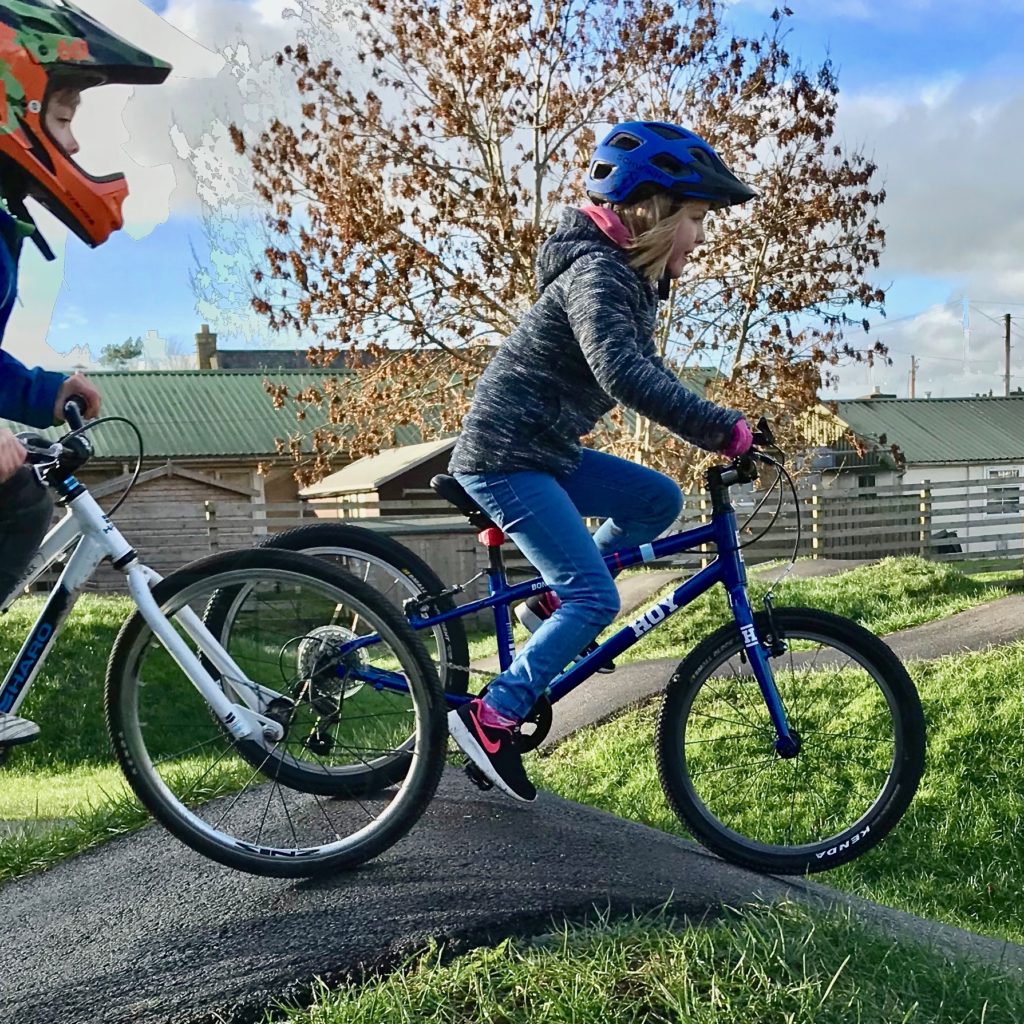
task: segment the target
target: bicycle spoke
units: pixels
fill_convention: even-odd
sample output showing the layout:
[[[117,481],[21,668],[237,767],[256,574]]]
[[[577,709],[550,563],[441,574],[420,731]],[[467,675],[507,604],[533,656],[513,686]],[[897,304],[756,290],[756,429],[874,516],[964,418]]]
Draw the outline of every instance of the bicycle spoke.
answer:
[[[740,727],[748,727],[748,732],[759,734],[766,732],[765,727],[749,726],[747,722],[741,722],[731,719],[724,718],[720,716],[710,714],[702,711],[694,712],[694,716],[711,721],[716,721]]]
[[[725,697],[720,696],[713,686],[707,683],[705,687],[714,695],[730,706],[752,729],[759,730],[764,727],[752,721],[744,715],[742,709],[729,699]]]

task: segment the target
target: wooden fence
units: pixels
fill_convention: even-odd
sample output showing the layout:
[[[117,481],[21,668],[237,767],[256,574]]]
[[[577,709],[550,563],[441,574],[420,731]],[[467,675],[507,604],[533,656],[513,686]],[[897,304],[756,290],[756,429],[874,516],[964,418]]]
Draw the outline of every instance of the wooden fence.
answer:
[[[1021,514],[1021,477],[994,480],[877,487],[866,493],[816,487],[801,487],[796,504],[788,491],[770,532],[744,551],[749,564],[790,557],[799,534],[798,556],[860,560],[911,554],[935,560],[1024,558],[1024,519]],[[186,561],[221,550],[251,545],[267,535],[309,523],[339,520],[388,533],[414,550],[447,582],[467,581],[484,567],[486,556],[464,518],[430,492],[414,492],[403,501],[370,504],[342,502],[263,504],[228,495],[223,499],[146,501],[143,491],[135,504],[130,500],[115,516],[116,523],[148,563],[164,574]],[[764,492],[735,494],[742,543],[749,544],[769,525],[777,509],[777,497],[770,495],[758,511],[753,512]],[[690,527],[709,520],[710,509],[704,495],[688,495],[680,525]],[[673,557],[672,564],[695,566],[714,556],[712,551],[696,551]],[[104,590],[120,585],[119,574],[107,570],[99,575],[96,584]],[[512,571],[528,572],[528,566],[510,545],[508,555]]]

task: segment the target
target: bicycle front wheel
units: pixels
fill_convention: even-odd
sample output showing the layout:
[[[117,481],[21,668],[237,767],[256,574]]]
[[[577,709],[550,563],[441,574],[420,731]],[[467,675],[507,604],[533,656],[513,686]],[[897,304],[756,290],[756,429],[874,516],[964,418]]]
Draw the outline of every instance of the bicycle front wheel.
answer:
[[[260,731],[240,741],[229,734],[139,612],[126,621],[111,652],[106,681],[107,724],[118,761],[138,798],[174,835],[199,852],[233,868],[268,875],[299,877],[352,867],[382,852],[412,828],[432,796],[443,770],[446,727],[439,681],[424,648],[401,615],[359,580],[321,560],[290,552],[257,549],[226,552],[190,564],[153,587],[153,597],[174,630],[196,649],[190,625],[226,594],[245,593],[236,610],[230,654],[240,674],[210,672],[232,702],[250,707],[281,727],[283,735],[274,740]],[[209,672],[217,652],[200,647]],[[353,640],[377,638],[352,651]]]
[[[819,610],[779,607],[773,617],[785,652],[768,658],[791,729],[799,739],[799,754],[785,759],[775,752],[776,734],[737,627],[730,623],[706,639],[680,664],[669,685],[657,725],[656,745],[660,779],[671,808],[699,841],[725,859],[764,873],[798,874],[828,870],[862,855],[882,840],[900,819],[914,797],[924,765],[925,724],[917,691],[902,664],[881,640],[854,622]],[[756,630],[766,651],[770,651],[769,618],[763,612],[755,617]]]

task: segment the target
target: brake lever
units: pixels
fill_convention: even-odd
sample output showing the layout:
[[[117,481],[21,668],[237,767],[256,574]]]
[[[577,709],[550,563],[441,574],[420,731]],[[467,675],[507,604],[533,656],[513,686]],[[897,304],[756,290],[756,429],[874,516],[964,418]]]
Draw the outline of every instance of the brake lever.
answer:
[[[758,422],[755,430],[753,433],[753,445],[761,448],[774,446],[775,440],[768,421],[766,417],[762,415]]]
[[[47,487],[46,474],[57,464],[63,452],[63,445],[59,442],[51,442],[37,434],[26,432],[20,432],[14,436],[23,446],[26,450],[26,464],[31,470],[41,486]]]

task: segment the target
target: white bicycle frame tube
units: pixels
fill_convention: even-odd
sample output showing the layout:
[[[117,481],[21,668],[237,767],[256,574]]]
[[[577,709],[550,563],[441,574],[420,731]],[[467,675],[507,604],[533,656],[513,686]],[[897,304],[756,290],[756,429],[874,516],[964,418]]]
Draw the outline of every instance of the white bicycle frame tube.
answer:
[[[20,706],[43,663],[51,643],[84,585],[105,557],[115,563],[130,560],[121,566],[127,577],[128,590],[150,628],[232,735],[240,740],[262,730],[269,738],[280,739],[282,727],[249,707],[232,703],[162,612],[151,594],[151,587],[163,577],[139,562],[132,548],[87,490],[69,501],[68,512],[48,534],[13,595],[0,604],[0,611],[6,611],[21,591],[39,577],[60,555],[80,537],[40,619],[26,640],[0,692],[7,693],[12,681],[17,687],[13,702],[0,710],[14,712]],[[221,673],[247,683],[244,673],[191,609],[184,607],[175,616],[187,635],[195,642]],[[250,683],[253,692],[264,689]]]

